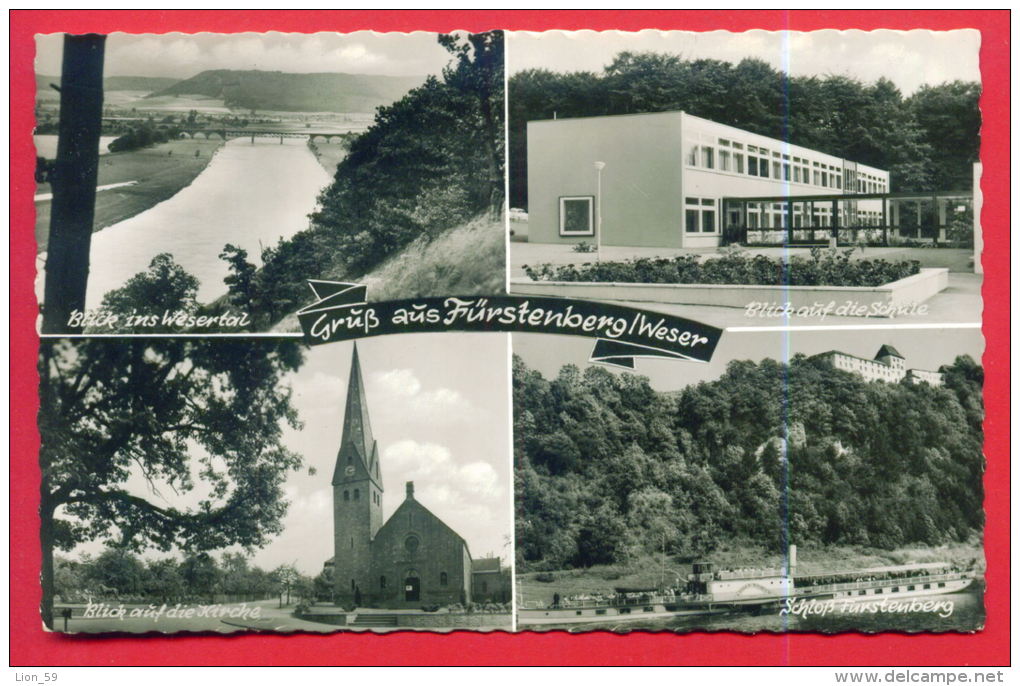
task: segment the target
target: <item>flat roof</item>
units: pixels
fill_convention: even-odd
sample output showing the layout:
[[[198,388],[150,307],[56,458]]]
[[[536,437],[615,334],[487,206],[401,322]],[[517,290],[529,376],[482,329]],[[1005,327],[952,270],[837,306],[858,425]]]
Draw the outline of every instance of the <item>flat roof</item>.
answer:
[[[932,192],[863,193],[823,194],[796,195],[790,194],[766,196],[723,196],[723,200],[747,201],[751,202],[822,201],[888,199],[908,199],[929,200],[933,198],[973,198],[973,191],[934,191]]]

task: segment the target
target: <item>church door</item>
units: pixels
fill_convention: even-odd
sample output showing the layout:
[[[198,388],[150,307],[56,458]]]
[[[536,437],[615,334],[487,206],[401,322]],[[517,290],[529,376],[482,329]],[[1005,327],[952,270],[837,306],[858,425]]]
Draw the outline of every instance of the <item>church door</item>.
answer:
[[[408,574],[404,581],[405,601],[410,602],[416,602],[420,600],[420,578],[418,577],[417,572],[412,570]]]

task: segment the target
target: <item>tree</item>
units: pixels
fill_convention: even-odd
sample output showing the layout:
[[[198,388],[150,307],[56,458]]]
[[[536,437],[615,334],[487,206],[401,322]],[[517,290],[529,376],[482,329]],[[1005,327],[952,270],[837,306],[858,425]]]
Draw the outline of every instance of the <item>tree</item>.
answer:
[[[283,426],[300,426],[283,378],[303,364],[301,349],[294,341],[259,341],[166,338],[111,341],[101,339],[43,340],[40,352],[40,435],[43,620],[52,625],[54,549],[68,550],[85,541],[108,540],[125,549],[158,548],[201,552],[235,544],[250,547],[262,545],[280,529],[287,506],[282,487],[287,472],[300,467],[301,459],[281,444]],[[202,489],[195,493],[195,476],[201,479]]]
[[[202,551],[185,558],[180,567],[181,574],[190,595],[198,595],[209,599],[210,603],[214,601],[215,592],[221,589],[221,581],[224,573],[218,567],[215,560],[208,552]]]
[[[69,319],[73,311],[84,311],[95,206],[99,158],[99,143],[102,125],[103,79],[105,36],[90,34],[86,35],[65,35],[61,70],[60,117],[57,157],[48,178],[53,190],[46,270],[42,329],[44,333],[80,333],[80,327],[69,326]]]
[[[166,333],[178,330],[171,324],[163,324],[162,313],[181,311],[192,313],[199,307],[196,298],[199,281],[177,264],[170,253],[161,253],[152,259],[147,271],[136,274],[123,287],[110,291],[104,297],[99,310],[102,316],[117,315],[117,325],[102,328],[101,333]],[[133,315],[154,315],[159,317],[155,325],[142,325],[128,319]]]
[[[447,84],[476,98],[485,131],[483,138],[488,149],[489,193],[489,204],[490,214],[495,217],[503,208],[503,135],[504,31],[497,30],[478,34],[469,34],[464,38],[451,34],[441,34],[438,38],[439,43],[455,57],[454,64],[444,69],[443,76]]]
[[[94,584],[111,589],[119,595],[136,595],[142,592],[145,578],[145,566],[137,557],[129,551],[122,548],[108,548],[96,558],[89,568],[89,577]]]

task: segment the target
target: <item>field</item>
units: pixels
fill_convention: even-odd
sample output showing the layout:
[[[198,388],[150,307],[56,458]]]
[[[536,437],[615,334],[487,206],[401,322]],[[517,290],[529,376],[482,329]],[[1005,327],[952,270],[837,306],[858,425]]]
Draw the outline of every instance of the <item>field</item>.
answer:
[[[136,215],[169,198],[191,183],[207,165],[216,151],[224,143],[219,140],[179,140],[140,150],[105,155],[101,157],[98,180],[98,186],[136,181],[134,185],[98,192],[96,196],[96,208],[93,232]],[[50,220],[51,201],[35,202],[36,213],[35,234],[39,253],[47,249]],[[51,192],[50,184],[40,184],[35,191],[37,195]]]
[[[690,563],[679,563],[667,556],[664,565],[661,557],[651,556],[625,564],[595,566],[590,568],[540,572],[517,573],[518,589],[518,603],[538,601],[550,603],[555,592],[564,597],[586,593],[612,593],[616,587],[639,588],[658,588],[661,580],[670,586],[678,577],[684,581],[691,568]],[[984,553],[978,541],[934,547],[909,547],[893,550],[884,550],[854,546],[826,546],[814,548],[801,548],[798,552],[796,575],[804,575],[861,569],[879,566],[920,562],[949,561],[966,566],[974,558],[979,559],[978,568],[984,568]],[[733,545],[722,548],[706,557],[719,568],[779,567],[782,561],[779,555],[767,553],[760,548],[749,545]]]

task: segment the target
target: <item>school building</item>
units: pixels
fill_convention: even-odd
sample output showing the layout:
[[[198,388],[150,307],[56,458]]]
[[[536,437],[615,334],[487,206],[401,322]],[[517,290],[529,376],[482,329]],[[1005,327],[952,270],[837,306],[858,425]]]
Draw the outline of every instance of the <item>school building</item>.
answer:
[[[704,248],[728,244],[828,244],[832,238],[843,244],[865,240],[889,243],[890,228],[895,236],[945,238],[945,229],[966,193],[938,194],[890,194],[889,172],[677,111],[537,121],[528,122],[528,241],[539,243],[596,243],[610,246]]]

